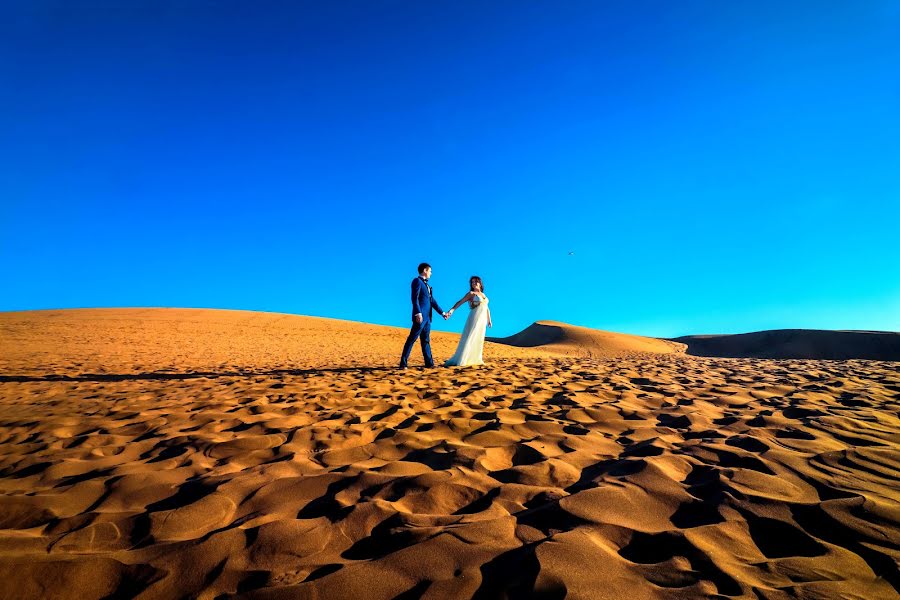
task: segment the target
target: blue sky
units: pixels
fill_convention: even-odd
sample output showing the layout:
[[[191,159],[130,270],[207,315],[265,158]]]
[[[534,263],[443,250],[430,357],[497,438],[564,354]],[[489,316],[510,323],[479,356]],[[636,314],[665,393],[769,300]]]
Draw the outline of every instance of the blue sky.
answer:
[[[409,322],[408,285],[420,260],[433,264],[435,294],[446,309],[465,292],[469,274],[484,277],[498,335],[512,334],[539,318],[646,335],[738,332],[787,327],[900,330],[900,2],[359,2],[56,2],[25,0],[0,3],[0,266],[6,276],[0,310],[113,306],[219,307],[297,313],[404,326]],[[435,328],[459,332],[463,314]]]

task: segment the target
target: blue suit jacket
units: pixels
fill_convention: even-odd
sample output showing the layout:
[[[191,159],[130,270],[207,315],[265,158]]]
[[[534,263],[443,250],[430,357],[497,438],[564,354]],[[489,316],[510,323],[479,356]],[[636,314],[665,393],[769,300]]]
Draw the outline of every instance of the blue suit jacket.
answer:
[[[420,277],[416,277],[411,284],[412,316],[414,317],[416,313],[421,313],[423,317],[423,321],[431,321],[432,317],[432,308],[437,310],[441,315],[444,312],[433,297],[431,291],[431,287]]]

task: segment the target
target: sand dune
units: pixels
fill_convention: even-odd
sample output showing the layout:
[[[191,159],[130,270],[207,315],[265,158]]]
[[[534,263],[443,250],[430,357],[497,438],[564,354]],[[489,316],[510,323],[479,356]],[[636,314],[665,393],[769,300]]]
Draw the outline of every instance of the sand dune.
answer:
[[[661,354],[634,348],[612,360],[561,355],[557,350],[488,345],[484,367],[400,371],[389,367],[405,331],[346,322],[234,311],[131,310],[0,313],[0,598],[107,598],[506,598],[645,599],[692,598],[898,598],[900,586],[900,375],[892,362],[698,358],[676,351]],[[450,335],[436,343],[447,357],[456,339]]]
[[[679,342],[627,334],[597,330],[551,321],[539,321],[511,337],[501,338],[488,337],[490,341],[510,346],[524,348],[538,348],[550,355],[592,358],[608,358],[634,355],[646,353],[657,354],[683,353],[686,346]]]
[[[241,372],[362,366],[373,367],[395,366],[409,329],[333,319],[286,314],[235,310],[158,308],[110,308],[8,312],[0,314],[0,364],[6,372],[21,374],[130,374],[162,371],[179,372]],[[488,343],[485,348],[485,358],[521,358],[545,356],[543,352]],[[454,352],[459,338],[457,334],[433,331],[432,348],[436,360],[448,358]],[[423,365],[418,344],[410,357],[410,366]]]
[[[687,354],[711,357],[829,359],[860,359],[900,361],[900,333],[893,332],[805,330],[801,329],[785,329],[730,335],[696,335],[679,337],[672,340],[687,345]]]

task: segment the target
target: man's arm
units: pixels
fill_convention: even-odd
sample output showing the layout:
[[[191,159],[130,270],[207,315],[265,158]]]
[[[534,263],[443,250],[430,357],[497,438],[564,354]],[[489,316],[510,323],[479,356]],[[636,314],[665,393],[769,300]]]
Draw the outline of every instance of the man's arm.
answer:
[[[421,283],[421,279],[415,278],[411,284],[411,298],[414,311],[414,317],[417,323],[421,322],[423,309],[419,301],[419,292]]]
[[[431,297],[431,306],[436,310],[443,316],[445,314],[443,310],[441,309],[433,295]]]

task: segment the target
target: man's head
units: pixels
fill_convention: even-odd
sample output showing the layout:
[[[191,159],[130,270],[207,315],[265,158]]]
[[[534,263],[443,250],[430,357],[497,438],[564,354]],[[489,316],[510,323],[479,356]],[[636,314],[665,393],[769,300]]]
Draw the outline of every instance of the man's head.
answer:
[[[426,280],[430,278],[432,271],[431,266],[427,263],[421,263],[418,267],[418,272],[421,277]]]

